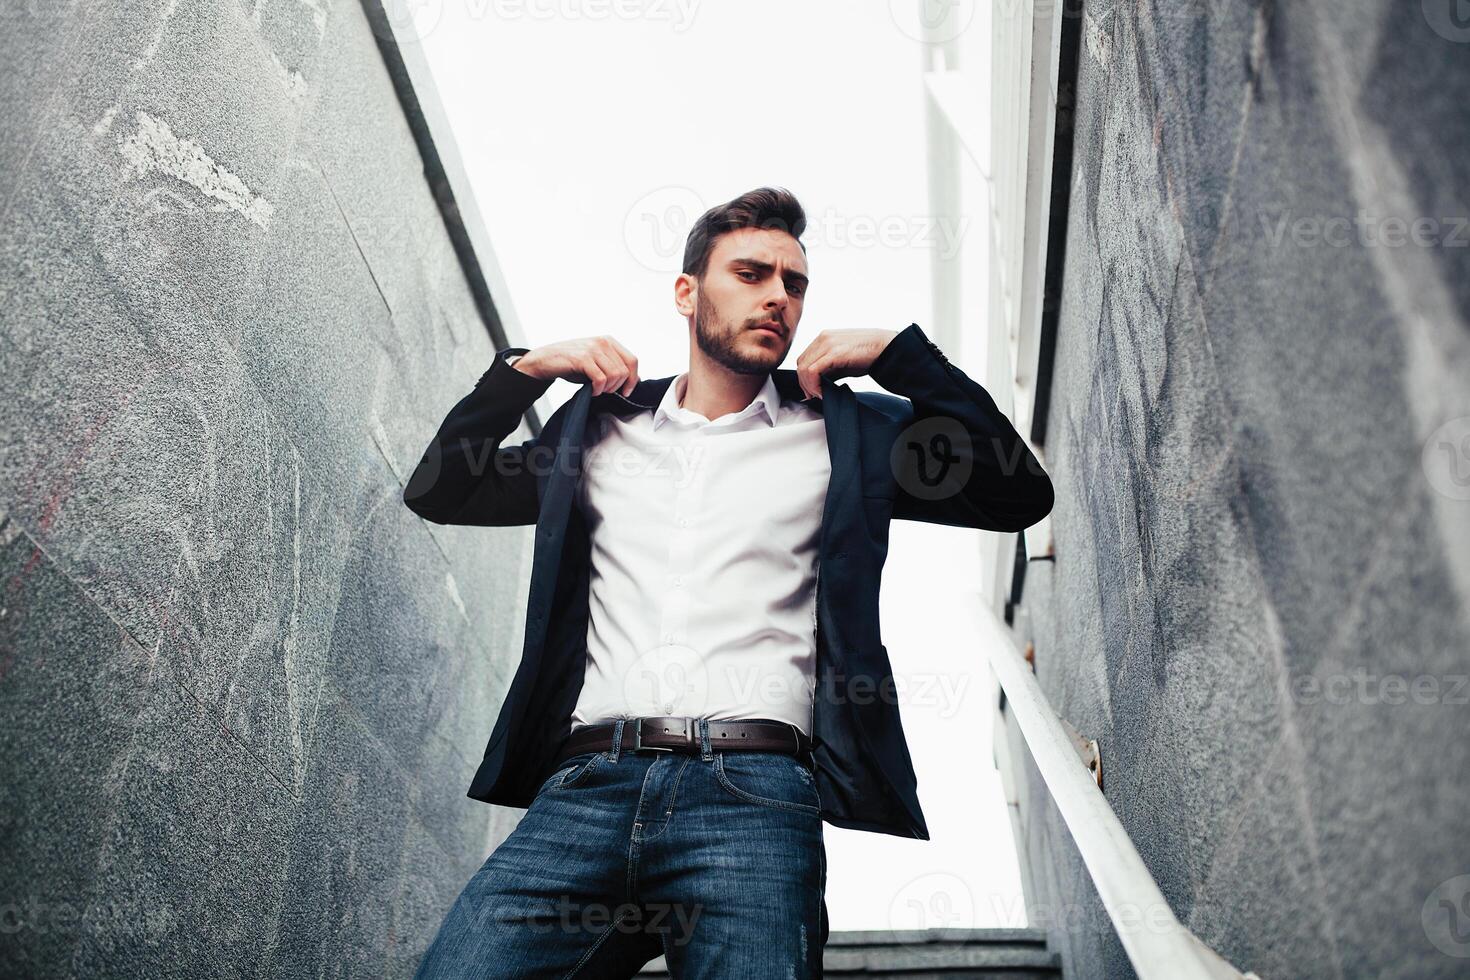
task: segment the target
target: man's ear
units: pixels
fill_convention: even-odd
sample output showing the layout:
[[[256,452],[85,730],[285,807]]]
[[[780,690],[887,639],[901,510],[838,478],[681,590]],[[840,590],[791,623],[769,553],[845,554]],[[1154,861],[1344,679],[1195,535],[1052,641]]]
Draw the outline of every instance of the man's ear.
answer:
[[[676,308],[680,315],[687,317],[692,316],[697,308],[697,297],[698,284],[694,277],[686,273],[681,273],[676,279],[674,287],[675,301]]]

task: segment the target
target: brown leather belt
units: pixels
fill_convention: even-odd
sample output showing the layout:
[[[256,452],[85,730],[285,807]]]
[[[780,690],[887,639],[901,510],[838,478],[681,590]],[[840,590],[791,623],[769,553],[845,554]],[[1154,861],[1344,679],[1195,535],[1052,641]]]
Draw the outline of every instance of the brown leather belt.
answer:
[[[708,721],[709,742],[712,751],[765,751],[780,752],[810,758],[811,740],[795,726],[784,721],[769,719]],[[699,754],[702,750],[697,717],[648,716],[624,721],[620,748],[630,751],[664,751]],[[595,751],[612,751],[615,722],[575,728],[567,738],[558,756],[557,765],[575,755]]]

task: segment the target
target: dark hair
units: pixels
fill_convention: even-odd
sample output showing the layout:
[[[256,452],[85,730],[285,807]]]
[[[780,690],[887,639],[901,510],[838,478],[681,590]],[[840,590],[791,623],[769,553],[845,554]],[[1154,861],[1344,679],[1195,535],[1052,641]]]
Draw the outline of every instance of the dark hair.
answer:
[[[752,227],[785,231],[797,239],[805,254],[805,246],[799,240],[806,227],[806,218],[803,208],[792,193],[782,188],[762,187],[743,194],[728,202],[709,209],[695,223],[686,240],[682,271],[701,278],[707,270],[709,255],[718,237],[734,230]]]

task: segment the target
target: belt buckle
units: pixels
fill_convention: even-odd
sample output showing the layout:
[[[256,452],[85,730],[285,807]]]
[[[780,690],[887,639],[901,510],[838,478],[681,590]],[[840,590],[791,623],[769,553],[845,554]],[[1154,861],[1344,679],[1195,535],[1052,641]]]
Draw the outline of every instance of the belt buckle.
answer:
[[[654,751],[675,752],[674,747],[646,746],[642,744],[642,728],[645,717],[639,717],[634,727],[635,743],[633,747],[634,752],[643,750]],[[684,736],[687,742],[689,736],[689,723],[686,717],[682,722],[684,729]]]

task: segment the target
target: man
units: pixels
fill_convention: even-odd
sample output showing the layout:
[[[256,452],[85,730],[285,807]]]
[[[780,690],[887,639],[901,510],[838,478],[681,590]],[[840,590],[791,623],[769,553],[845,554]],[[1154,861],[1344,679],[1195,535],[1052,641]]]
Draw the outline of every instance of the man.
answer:
[[[674,977],[818,977],[826,934],[824,824],[928,839],[876,614],[879,583],[891,518],[1016,532],[1047,515],[1053,501],[1051,481],[985,390],[954,367],[920,330],[845,329],[819,332],[790,369],[778,368],[793,345],[809,283],[802,206],[784,189],[759,188],[705,213],[690,232],[673,299],[690,335],[689,369],[675,378],[640,380],[635,355],[607,335],[502,351],[471,393],[453,407],[404,491],[408,507],[437,524],[537,525],[523,655],[468,795],[529,812],[464,888],[422,961],[419,977],[627,977],[662,952]],[[536,438],[511,448],[500,444],[556,377],[582,385]],[[867,373],[891,393],[854,392],[834,379]]]

